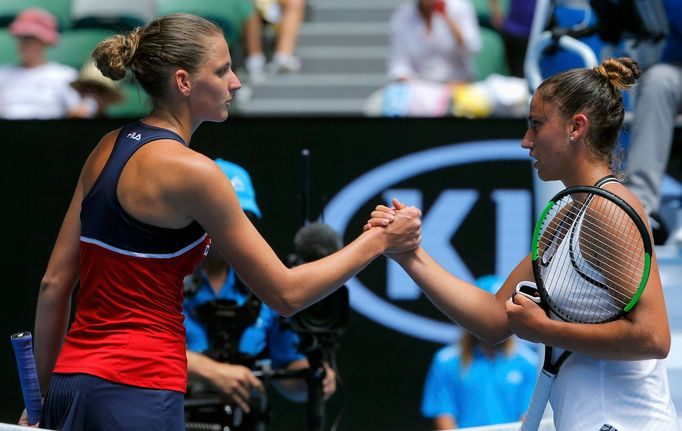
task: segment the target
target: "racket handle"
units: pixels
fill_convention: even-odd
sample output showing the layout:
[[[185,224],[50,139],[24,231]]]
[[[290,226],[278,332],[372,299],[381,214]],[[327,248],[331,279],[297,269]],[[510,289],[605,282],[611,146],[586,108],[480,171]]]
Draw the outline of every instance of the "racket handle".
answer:
[[[32,336],[30,332],[21,332],[11,336],[10,338],[15,354],[22,392],[29,421],[31,425],[39,423],[42,407],[39,384],[33,352],[32,345]]]
[[[519,431],[538,431],[546,406],[550,396],[552,387],[556,376],[547,372],[543,369],[539,376],[529,407],[526,417]]]

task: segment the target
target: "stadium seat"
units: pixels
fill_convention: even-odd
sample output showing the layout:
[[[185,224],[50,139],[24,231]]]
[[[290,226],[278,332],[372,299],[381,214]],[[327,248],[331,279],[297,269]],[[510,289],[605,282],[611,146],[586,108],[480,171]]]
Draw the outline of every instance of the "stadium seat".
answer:
[[[0,65],[12,64],[16,64],[18,62],[19,58],[17,47],[17,43],[15,37],[9,33],[6,29],[0,29]]]
[[[71,27],[70,14],[71,0],[0,0],[0,27],[5,27],[9,25],[17,14],[26,9],[32,7],[40,7],[49,11],[58,19],[60,31],[63,31]]]
[[[487,28],[481,28],[482,47],[481,51],[477,54],[475,59],[477,70],[477,80],[483,80],[488,76],[494,73],[504,75],[509,75],[509,70],[506,59],[504,43],[501,36],[497,31]]]
[[[83,64],[89,59],[92,52],[96,45],[101,41],[112,34],[111,31],[103,29],[72,29],[61,34],[61,38],[58,44],[48,50],[47,55],[48,59],[80,69]]]
[[[140,86],[134,83],[125,81],[121,85],[121,89],[124,95],[124,100],[121,102],[108,107],[106,113],[108,117],[123,118],[138,118],[143,116],[150,112],[151,106],[148,101],[148,96]]]
[[[472,0],[472,5],[474,6],[480,25],[484,27],[492,28],[491,19],[490,5],[489,4],[490,0]],[[508,9],[509,0],[498,0],[501,11],[505,14]]]
[[[157,0],[157,15],[161,16],[179,12],[184,12],[191,13],[212,20],[222,28],[228,42],[234,44],[239,40],[241,32],[242,24],[246,17],[244,11],[244,0],[230,0],[218,2],[214,0]]]
[[[139,26],[144,26],[156,16],[156,0],[118,0],[114,1],[92,0],[72,0],[71,14],[71,18],[74,28],[103,28],[112,30],[118,32],[124,32],[129,31]]]

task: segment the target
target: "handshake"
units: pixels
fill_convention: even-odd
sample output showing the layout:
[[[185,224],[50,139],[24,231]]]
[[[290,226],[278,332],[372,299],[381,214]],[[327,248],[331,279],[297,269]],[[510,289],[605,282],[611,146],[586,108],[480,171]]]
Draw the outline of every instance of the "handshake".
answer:
[[[415,207],[408,207],[396,199],[392,199],[393,207],[388,207],[384,205],[379,205],[370,213],[370,218],[363,228],[365,232],[378,228],[383,228],[389,244],[384,248],[384,253],[396,253],[413,250],[417,248],[421,241],[421,211]]]

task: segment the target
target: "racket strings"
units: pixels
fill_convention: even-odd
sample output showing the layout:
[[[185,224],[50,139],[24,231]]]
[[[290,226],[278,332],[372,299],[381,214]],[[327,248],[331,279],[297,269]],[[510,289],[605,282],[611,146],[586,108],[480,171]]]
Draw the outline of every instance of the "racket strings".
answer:
[[[623,267],[625,263],[638,268],[644,265],[642,250],[642,242],[639,231],[627,214],[614,204],[610,204],[607,213],[596,214],[601,219],[607,220],[611,227],[617,226],[618,232],[611,232],[607,234],[603,224],[598,224],[593,221],[595,214],[590,217],[583,217],[581,221],[581,235],[589,246],[601,259],[601,263],[617,263],[613,268]],[[578,215],[588,207],[582,206],[575,207],[569,211],[573,221],[577,219]],[[559,236],[560,242],[573,226],[564,223]],[[610,273],[604,273],[616,278],[625,272],[618,271]],[[630,279],[637,282],[641,279],[641,274],[631,275]],[[592,213],[600,213],[599,208],[588,208]],[[623,284],[627,284],[627,277],[623,280]],[[632,271],[626,272],[632,274]]]
[[[549,298],[550,307],[564,318],[579,322],[594,322],[608,320],[619,315],[638,290],[645,266],[641,235],[629,216],[619,207],[607,200],[578,199],[574,196],[568,196],[554,206],[541,230],[539,251],[545,266],[542,271]]]
[[[582,240],[597,257],[593,262],[599,265],[610,264],[611,269],[601,271],[608,279],[618,280],[621,286],[633,285],[636,292],[643,271],[644,263],[644,256],[642,252],[642,240],[639,231],[627,214],[614,204],[610,204],[607,213],[598,214],[599,218],[607,220],[611,227],[617,226],[619,232],[611,232],[607,234],[603,224],[596,224],[593,220],[595,216],[580,219],[581,227],[580,233]],[[552,221],[554,225],[558,225],[554,230],[559,230],[558,238],[561,242],[573,227],[573,223],[556,223],[557,216]],[[574,207],[570,211],[571,220],[575,221],[580,213],[588,207]],[[543,236],[544,244],[552,241],[552,237]],[[591,212],[600,212],[600,209],[590,208]],[[618,269],[624,267],[627,271],[622,271]]]

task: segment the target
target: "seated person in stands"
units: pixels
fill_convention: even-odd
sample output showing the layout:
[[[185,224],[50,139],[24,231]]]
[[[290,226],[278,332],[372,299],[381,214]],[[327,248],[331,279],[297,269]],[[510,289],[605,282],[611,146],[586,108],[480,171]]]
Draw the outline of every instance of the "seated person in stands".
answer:
[[[411,80],[416,79],[456,85],[470,83],[476,79],[475,54],[481,49],[482,43],[479,26],[475,10],[468,0],[414,0],[400,6],[392,15],[390,25],[390,53],[388,63],[388,77],[393,80]]]
[[[106,117],[106,112],[109,107],[124,100],[124,96],[119,86],[120,81],[114,81],[104,76],[95,65],[94,61],[90,60],[81,68],[79,76],[77,80],[71,83],[71,86],[78,91],[82,98],[84,104],[88,105],[94,117],[101,118]]]
[[[268,73],[272,75],[282,73],[298,72],[301,68],[301,60],[294,55],[300,28],[305,17],[306,0],[257,0],[254,12],[244,24],[244,36],[246,55],[245,64],[251,84],[258,84],[265,80]],[[266,59],[263,48],[263,21],[277,26],[277,37],[274,52],[270,63],[266,65]]]
[[[487,344],[468,332],[463,330],[459,345],[444,346],[435,353],[425,381],[422,403],[422,414],[433,421],[433,427],[437,430],[447,430],[463,427],[474,427],[520,421],[527,410],[537,377],[538,370],[537,353],[524,345],[515,345],[515,341],[510,337],[498,345]],[[494,275],[479,277],[476,284],[481,288],[494,294],[501,286],[504,280]]]
[[[283,327],[276,312],[263,303],[244,286],[236,273],[215,250],[212,246],[208,254],[196,272],[186,282],[184,309],[187,338],[187,353],[189,378],[187,398],[198,400],[217,394],[219,399],[225,399],[231,412],[240,409],[247,414],[244,419],[238,419],[242,413],[224,419],[223,426],[237,426],[236,430],[247,430],[266,420],[267,411],[263,408],[266,392],[265,384],[255,375],[261,360],[269,360],[273,370],[302,371],[308,368],[308,360],[296,348],[298,341],[297,334]],[[242,167],[218,158],[216,162],[230,179],[243,210],[256,226],[261,216],[250,177]],[[307,384],[302,378],[272,379],[274,387],[284,396],[294,401],[303,402],[307,396]],[[325,364],[326,375],[321,383],[324,398],[330,397],[336,390],[336,375],[333,369]],[[186,416],[190,422],[207,422],[206,414],[189,411]],[[225,407],[218,402],[214,407],[224,415]],[[203,408],[204,413],[211,410]],[[234,423],[235,419],[243,422]]]
[[[38,8],[30,8],[19,14],[9,26],[9,32],[17,38],[20,60],[20,64],[0,67],[0,118],[11,119],[53,119],[91,116],[93,112],[84,104],[78,92],[69,85],[78,78],[78,71],[68,66],[48,61],[46,57],[46,48],[57,43],[59,39],[57,19],[46,10]]]

